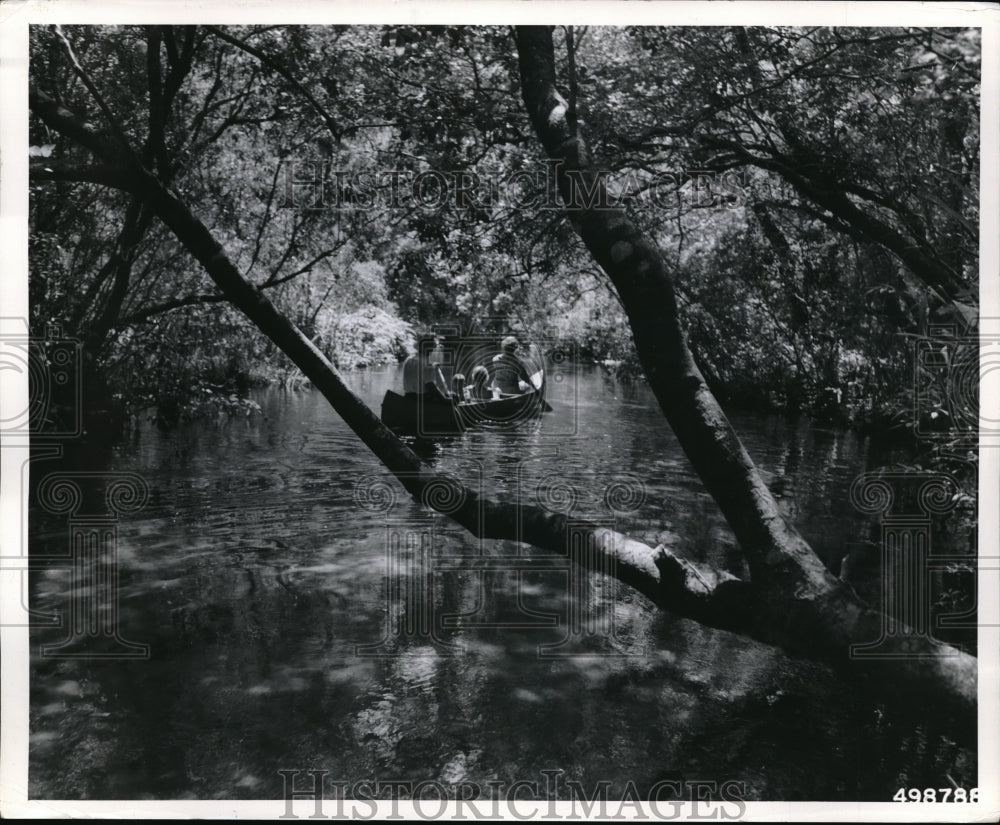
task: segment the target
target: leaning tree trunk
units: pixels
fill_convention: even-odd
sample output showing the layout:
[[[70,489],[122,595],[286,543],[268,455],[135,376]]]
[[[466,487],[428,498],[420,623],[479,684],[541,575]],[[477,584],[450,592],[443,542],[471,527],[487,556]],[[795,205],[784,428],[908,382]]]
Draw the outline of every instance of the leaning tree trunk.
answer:
[[[687,451],[738,532],[756,576],[752,584],[684,559],[670,548],[649,546],[595,524],[583,523],[533,507],[492,502],[425,464],[348,388],[332,364],[255,286],[243,277],[207,228],[120,138],[110,139],[39,91],[31,93],[30,110],[57,133],[92,152],[102,163],[96,166],[38,165],[31,170],[34,178],[84,180],[135,193],[173,233],[225,295],[307,375],[351,429],[412,495],[480,537],[512,539],[562,554],[587,567],[607,571],[646,594],[656,605],[710,625],[738,632],[813,658],[843,666],[849,641],[871,641],[882,626],[884,616],[853,597],[826,572],[805,543],[780,520],[774,502],[698,373],[676,321],[672,287],[655,250],[621,214],[610,215],[610,223],[578,209],[574,214],[599,261],[618,275],[650,381]],[[916,653],[936,657],[925,663],[908,660],[896,664],[906,692],[914,701],[932,698],[970,720],[975,714],[975,659],[946,646],[927,642]],[[546,31],[520,34],[527,100],[560,102],[549,74],[552,54]],[[667,346],[664,358],[655,353],[658,346]],[[536,120],[539,106],[528,103]],[[543,83],[535,73],[540,59]],[[722,472],[712,460],[726,461]],[[578,144],[573,143],[572,156],[578,158]],[[650,311],[636,307],[649,300]]]
[[[144,203],[173,233],[231,303],[239,309],[304,372],[339,415],[406,490],[429,507],[447,515],[477,537],[520,541],[568,556],[586,567],[607,571],[646,594],[656,605],[735,631],[753,635],[752,621],[736,605],[749,603],[739,595],[745,585],[739,579],[688,560],[662,545],[654,548],[599,525],[522,504],[508,504],[481,497],[453,477],[435,472],[386,426],[346,384],[334,366],[298,328],[275,308],[268,298],[239,272],[217,240],[186,204],[133,155],[89,127],[84,121],[41,92],[30,94],[31,111],[55,131],[92,151],[105,162],[99,166],[61,167],[48,162],[32,168],[32,175],[39,180],[71,179],[84,180],[131,192]],[[769,629],[764,636],[773,642]]]
[[[570,218],[587,248],[611,279],[625,309],[634,338],[636,350],[650,386],[684,450],[725,515],[744,552],[757,585],[772,584],[786,592],[832,591],[837,582],[797,533],[781,517],[775,501],[758,474],[750,458],[697,368],[679,321],[673,282],[660,253],[621,209],[593,208],[592,203],[609,203],[603,195],[604,179],[591,168],[585,143],[567,121],[567,104],[556,88],[551,30],[545,27],[523,27],[516,30],[523,97],[532,122],[548,155],[557,162],[557,182]]]
[[[620,209],[609,209],[602,176],[593,169],[584,139],[567,116],[569,106],[556,87],[554,52],[550,27],[517,27],[516,34],[523,96],[530,119],[548,156],[556,163],[556,179],[567,213],[584,244],[610,278],[622,301],[633,333],[636,350],[650,386],[687,456],[728,520],[747,559],[752,576],[753,614],[771,617],[775,642],[803,653],[826,647],[828,655],[847,657],[851,639],[878,638],[882,631],[872,624],[875,611],[860,601],[849,587],[831,574],[795,529],[784,521],[774,500],[697,367],[679,321],[673,282],[660,251]],[[902,668],[909,678],[944,682],[974,708],[976,693],[976,660],[932,640],[914,635],[898,642],[898,655],[911,658]]]

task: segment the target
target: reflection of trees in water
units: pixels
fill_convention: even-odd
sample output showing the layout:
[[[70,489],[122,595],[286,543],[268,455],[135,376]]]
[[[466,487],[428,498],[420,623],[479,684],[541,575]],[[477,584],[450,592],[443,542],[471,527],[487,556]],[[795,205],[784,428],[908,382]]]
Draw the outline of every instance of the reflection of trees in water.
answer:
[[[651,781],[674,770],[690,778],[746,777],[751,791],[763,796],[879,794],[899,770],[928,779],[944,766],[958,783],[974,780],[970,754],[948,747],[940,732],[897,721],[885,707],[881,723],[849,682],[819,667],[791,661],[771,648],[650,610],[644,599],[624,587],[602,595],[596,587],[581,594],[591,608],[614,607],[619,637],[648,643],[645,658],[539,660],[536,646],[559,639],[562,629],[441,628],[442,638],[468,646],[465,656],[432,655],[411,661],[358,659],[354,644],[379,641],[384,622],[384,525],[369,514],[345,509],[360,462],[350,453],[344,433],[315,414],[314,398],[304,394],[284,403],[274,423],[250,438],[241,430],[190,432],[190,442],[150,440],[146,457],[119,456],[120,465],[139,460],[158,498],[123,529],[124,623],[131,637],[152,645],[150,662],[106,664],[37,661],[32,679],[32,787],[39,794],[104,798],[212,796],[279,799],[283,787],[271,767],[330,768],[337,778],[436,778],[443,782],[540,779],[540,769],[560,768],[581,781]],[[561,441],[559,458],[522,464],[527,484],[554,473],[581,488],[577,506],[604,512],[602,480],[625,468],[647,482],[647,499],[638,512],[621,515],[620,526],[645,530],[665,502],[673,507],[666,523],[684,536],[713,513],[694,508],[700,492],[665,431],[587,385],[584,389],[601,403],[586,408],[578,438]],[[789,476],[805,520],[844,514],[838,491],[859,471],[864,442],[830,434],[776,425],[752,430],[748,448],[770,473]],[[536,433],[472,433],[441,446],[440,465],[467,479],[479,463],[489,485],[508,485],[521,457],[546,445]],[[435,576],[434,608],[444,614],[479,611],[492,618],[524,618],[516,603],[517,577],[511,573],[482,574],[470,569]],[[565,573],[522,574],[526,605],[565,615]],[[32,579],[40,607],[65,602],[68,578],[49,575]],[[480,546],[474,539],[440,519],[439,552]],[[64,540],[65,522],[33,531],[33,547]],[[609,448],[588,465],[581,457],[604,432],[612,434]],[[286,482],[257,486],[272,461]],[[485,552],[514,554],[516,545],[486,541]],[[32,643],[59,639],[53,631],[34,632]],[[402,495],[399,505],[423,510]],[[343,468],[330,485],[329,467]],[[289,437],[268,440],[272,429]]]

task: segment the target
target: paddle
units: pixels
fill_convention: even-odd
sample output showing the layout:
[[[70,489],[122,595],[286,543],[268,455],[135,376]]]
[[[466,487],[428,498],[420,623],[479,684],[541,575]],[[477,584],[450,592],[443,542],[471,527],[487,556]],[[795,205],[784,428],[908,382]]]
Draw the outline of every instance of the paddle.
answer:
[[[531,374],[531,384],[536,390],[540,390],[542,387],[542,383],[545,379],[545,374],[544,370],[539,370]],[[543,398],[542,401],[542,412],[552,412],[552,405]]]
[[[540,390],[542,386],[544,378],[544,374],[543,370],[538,370],[530,376],[530,381],[536,390]],[[547,402],[543,398],[541,408],[542,412],[552,412],[554,408]]]

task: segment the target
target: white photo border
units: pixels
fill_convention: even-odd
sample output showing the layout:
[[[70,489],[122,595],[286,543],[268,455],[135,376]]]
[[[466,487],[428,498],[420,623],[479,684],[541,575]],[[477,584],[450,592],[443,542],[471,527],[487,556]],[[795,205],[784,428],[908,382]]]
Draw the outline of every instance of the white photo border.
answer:
[[[1000,334],[1000,108],[1000,8],[993,3],[841,2],[640,2],[620,0],[508,0],[389,2],[378,0],[303,3],[223,0],[206,6],[190,2],[84,2],[80,0],[13,2],[0,5],[0,103],[3,115],[0,136],[0,317],[28,318],[28,25],[174,23],[248,24],[259,23],[310,24],[511,24],[515,23],[613,25],[720,25],[776,23],[787,25],[981,26],[982,30],[980,301],[983,334]],[[979,804],[828,803],[746,802],[745,818],[760,821],[996,821],[1000,811],[1000,574],[990,557],[1000,555],[1000,453],[985,446],[980,451],[979,542],[980,551],[979,706]],[[28,800],[28,627],[9,627],[4,620],[20,605],[20,576],[6,575],[13,569],[0,560],[0,811],[5,818],[281,818],[286,801],[120,801]],[[27,503],[21,500],[21,467],[28,454],[27,443],[4,443],[0,473],[0,548],[26,548]],[[0,373],[0,412],[27,408],[27,375]],[[534,807],[537,820],[570,815],[572,802],[522,802],[515,813],[522,818]],[[1000,411],[1000,380],[981,375],[981,408]],[[410,802],[380,801],[377,814],[421,818]],[[441,819],[454,818],[456,804],[450,802]],[[358,813],[367,819],[372,805],[365,803]],[[684,819],[691,813],[689,804],[673,819]],[[303,804],[297,818],[309,818],[308,804]]]

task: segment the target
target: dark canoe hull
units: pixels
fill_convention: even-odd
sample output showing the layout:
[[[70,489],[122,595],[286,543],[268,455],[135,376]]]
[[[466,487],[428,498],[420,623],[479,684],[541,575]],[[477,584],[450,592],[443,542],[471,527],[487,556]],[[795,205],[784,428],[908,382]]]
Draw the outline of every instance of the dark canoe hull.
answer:
[[[454,405],[426,396],[403,396],[389,389],[385,395],[382,403],[381,416],[383,423],[390,428],[408,433],[423,435],[441,435],[459,433],[464,429]]]
[[[490,424],[515,426],[535,417],[542,411],[543,396],[539,390],[489,401],[463,403],[458,405],[459,416],[466,427],[478,424]]]
[[[465,402],[455,405],[430,396],[403,396],[389,389],[383,399],[381,414],[382,421],[390,428],[408,433],[430,437],[460,433],[467,428],[479,425],[516,426],[537,416],[543,409],[543,395],[540,390],[499,399],[477,402]]]

